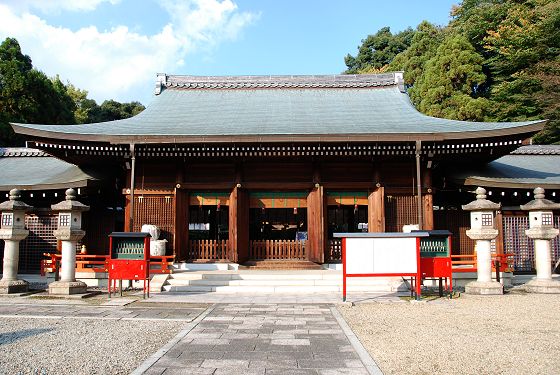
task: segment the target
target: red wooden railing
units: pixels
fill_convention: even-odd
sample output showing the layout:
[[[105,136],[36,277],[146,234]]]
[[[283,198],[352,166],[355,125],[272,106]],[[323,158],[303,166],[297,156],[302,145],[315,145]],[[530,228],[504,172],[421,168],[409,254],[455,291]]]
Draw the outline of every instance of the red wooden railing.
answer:
[[[306,241],[294,240],[255,240],[250,242],[249,255],[250,259],[259,260],[286,260],[290,259],[305,260],[306,258],[305,251]]]
[[[107,272],[108,255],[94,255],[76,254],[76,272],[98,272],[100,273]],[[174,256],[150,256],[150,274],[164,274],[171,273]],[[41,261],[41,275],[44,276],[47,272],[58,273],[60,266],[61,255],[54,253],[44,253],[43,255],[48,258]]]
[[[464,254],[460,255],[451,255],[453,272],[477,272],[477,263],[476,255],[468,254]],[[509,253],[505,254],[492,254],[492,268],[495,272],[497,264],[500,272],[513,272],[514,266],[514,258],[515,254]]]
[[[225,261],[230,260],[229,245],[229,240],[190,240],[188,243],[188,252],[187,250],[188,259],[192,260],[215,261]]]

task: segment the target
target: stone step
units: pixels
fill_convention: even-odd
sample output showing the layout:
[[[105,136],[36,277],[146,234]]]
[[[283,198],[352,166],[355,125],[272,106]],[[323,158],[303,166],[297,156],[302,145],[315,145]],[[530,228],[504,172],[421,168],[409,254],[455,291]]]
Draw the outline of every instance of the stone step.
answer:
[[[285,279],[281,278],[246,279],[242,278],[236,279],[214,278],[177,278],[171,277],[167,279],[167,284],[172,285],[195,285],[218,286],[256,286],[260,285],[265,286],[311,286],[315,285],[320,286],[338,286],[342,285],[342,281],[341,277],[336,278],[320,279],[294,278]],[[362,285],[366,286],[385,285],[398,285],[402,283],[402,280],[398,280],[383,278],[349,278],[346,285]]]
[[[196,292],[200,293],[204,292],[223,293],[304,293],[312,294],[314,293],[337,292],[342,292],[342,286],[328,285],[320,286],[316,285],[312,286],[261,286],[213,286],[191,285],[166,285],[163,287],[166,292]],[[347,292],[386,292],[407,291],[407,288],[403,285],[393,287],[385,285],[370,285],[368,286],[347,286]]]
[[[255,261],[249,261],[243,264],[242,268],[254,270],[260,270],[258,269],[267,270],[321,270],[324,268],[322,266],[313,262],[307,261],[301,261],[293,260],[295,261],[283,260],[257,260]]]

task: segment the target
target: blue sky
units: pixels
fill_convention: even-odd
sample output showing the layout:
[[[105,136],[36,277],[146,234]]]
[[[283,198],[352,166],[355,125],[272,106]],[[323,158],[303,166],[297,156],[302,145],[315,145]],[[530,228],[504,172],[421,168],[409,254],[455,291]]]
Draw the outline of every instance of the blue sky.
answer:
[[[355,54],[362,39],[387,25],[394,32],[415,26],[423,20],[442,25],[448,24],[450,8],[460,0],[395,0],[391,1],[365,0],[298,0],[35,0],[0,0],[0,38],[11,37],[17,38],[26,54],[30,55],[36,67],[50,76],[59,74],[62,79],[88,91],[90,96],[100,102],[106,99],[125,101],[138,100],[147,105],[152,96],[156,73],[206,75],[306,74],[336,74],[345,70],[344,57],[347,53]]]

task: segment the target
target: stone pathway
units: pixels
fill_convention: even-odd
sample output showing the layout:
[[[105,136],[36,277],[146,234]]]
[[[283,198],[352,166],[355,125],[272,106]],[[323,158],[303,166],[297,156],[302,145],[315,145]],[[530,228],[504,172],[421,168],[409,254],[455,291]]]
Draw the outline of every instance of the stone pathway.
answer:
[[[159,375],[188,374],[223,374],[294,375],[381,374],[375,363],[351,333],[346,324],[332,305],[326,304],[238,304],[218,304],[203,313],[167,345],[141,365],[133,374]]]
[[[192,321],[206,309],[208,305],[185,304],[182,306],[173,306],[170,304],[152,304],[149,306],[135,306],[135,304],[124,306],[93,306],[72,304],[68,305],[38,303],[32,304],[19,303],[17,304],[0,304],[0,317],[50,318],[55,319],[59,318],[72,319],[100,319],[123,320],[161,320]]]

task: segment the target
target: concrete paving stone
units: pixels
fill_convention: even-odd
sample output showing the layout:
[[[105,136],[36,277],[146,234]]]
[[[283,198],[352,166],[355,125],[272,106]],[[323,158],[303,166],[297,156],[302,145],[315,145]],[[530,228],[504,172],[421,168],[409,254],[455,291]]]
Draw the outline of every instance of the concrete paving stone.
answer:
[[[330,352],[317,352],[313,353],[313,359],[320,359],[318,360],[327,359],[337,359],[343,361],[341,360],[354,359],[359,359],[358,355],[354,352],[344,352],[332,351]]]
[[[309,339],[272,339],[270,344],[273,345],[278,345],[297,346],[307,346],[311,345]]]
[[[192,360],[199,359],[203,360],[208,359],[221,359],[223,358],[225,353],[220,351],[190,351],[190,348],[184,347],[183,346],[184,351],[182,352],[178,358],[182,360],[185,359],[194,359]]]
[[[215,374],[216,368],[169,368],[165,369],[164,375],[211,375]]]
[[[222,334],[222,338],[229,339],[229,340],[236,339],[253,339],[259,337],[261,337],[256,333],[245,333],[231,332],[227,331]]]
[[[266,371],[266,375],[318,375],[318,374],[317,370],[313,369],[287,369],[279,368],[277,369],[267,369]]]
[[[303,359],[313,359],[314,357],[312,352],[310,351],[292,351],[288,352],[270,351],[271,352],[266,352],[268,359],[296,359],[294,360]]]
[[[344,359],[345,367],[354,368],[360,368],[364,367],[364,366],[361,360],[357,359]]]
[[[192,342],[188,345],[210,345],[215,346],[226,345],[230,345],[230,340],[226,339],[216,338],[194,338]]]
[[[235,373],[232,373],[230,369],[222,369],[218,368],[213,374],[214,375],[234,375],[232,374],[239,375],[265,375],[265,369],[263,368],[241,369],[237,369]]]
[[[274,352],[276,351],[281,352],[290,352],[307,351],[311,352],[312,350],[310,344],[309,346],[305,345],[281,345],[261,344],[257,344],[256,348],[255,346],[255,351],[259,351]]]
[[[265,360],[252,360],[249,364],[249,368],[263,368],[267,369],[276,368],[291,368],[295,369],[299,367],[298,366],[297,360],[293,359],[279,359],[272,358]]]
[[[207,359],[202,362],[201,367],[206,368],[229,368],[233,370],[243,368],[248,368],[250,360],[227,359]]]
[[[259,334],[258,338],[259,337],[261,339],[269,339],[267,340],[274,339],[296,339],[295,334],[291,333],[286,334],[281,332],[275,332],[271,334]]]
[[[163,373],[166,369],[165,367],[151,367],[142,374],[145,375],[162,375]]]
[[[369,372],[364,368],[334,368],[332,369],[319,369],[318,372],[319,375],[369,375]]]
[[[345,365],[345,360],[335,359],[324,358],[322,359],[302,359],[298,360],[298,366],[301,368],[308,368],[319,369],[323,368],[327,369],[332,368],[342,368],[349,367]],[[363,365],[360,366],[363,367]]]
[[[202,332],[198,332],[192,333],[191,331],[188,335],[189,338],[194,339],[213,339],[220,338],[223,334],[219,332],[208,333]]]
[[[276,325],[293,326],[303,326],[307,324],[308,323],[304,320],[277,320],[273,323]]]
[[[153,365],[159,367],[171,368],[184,367],[200,367],[204,360],[205,359],[191,359],[179,357],[180,358],[174,358],[166,356],[161,357],[158,361]]]
[[[264,352],[254,351],[240,351],[236,350],[238,351],[223,352],[220,359],[228,359],[249,360],[251,361],[256,360],[264,360],[268,359],[268,353]]]

